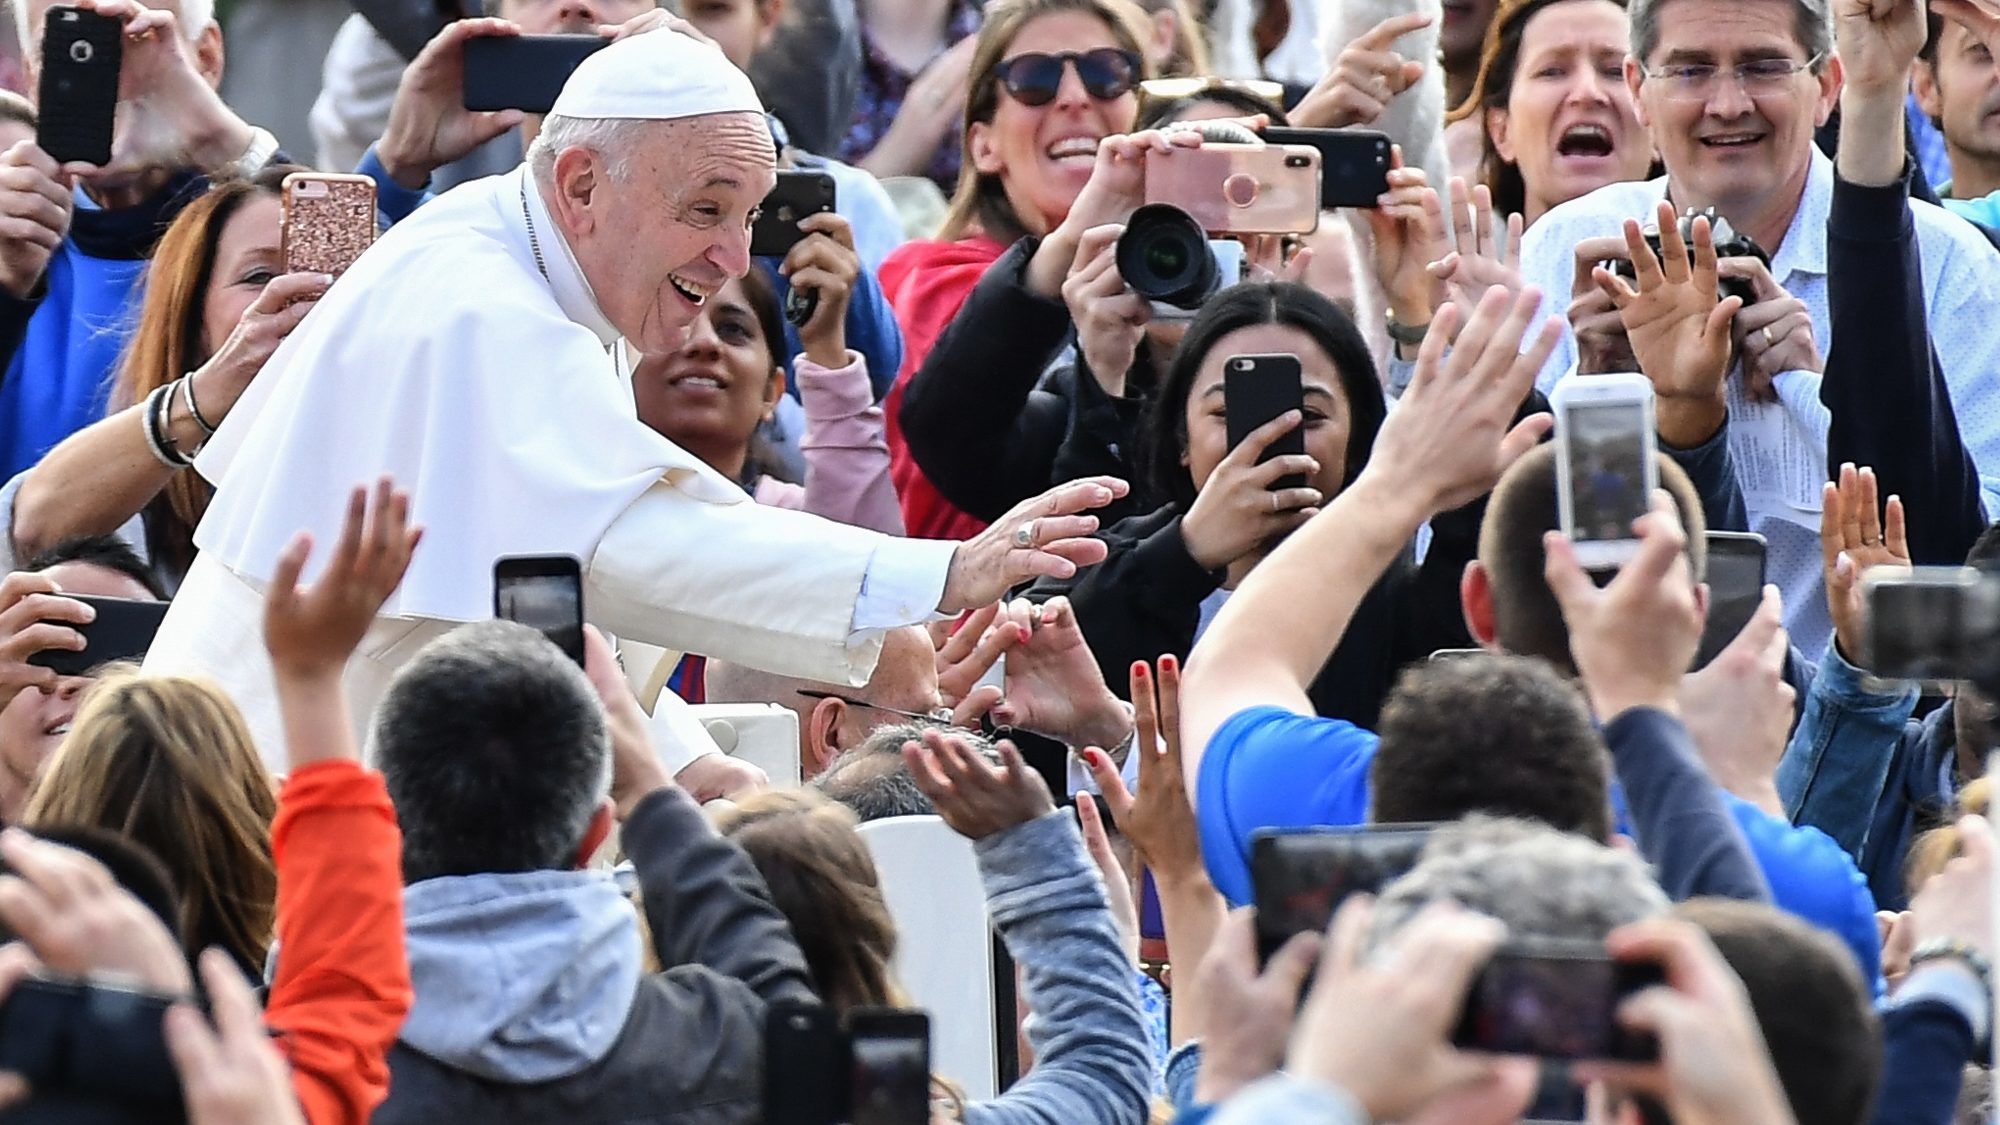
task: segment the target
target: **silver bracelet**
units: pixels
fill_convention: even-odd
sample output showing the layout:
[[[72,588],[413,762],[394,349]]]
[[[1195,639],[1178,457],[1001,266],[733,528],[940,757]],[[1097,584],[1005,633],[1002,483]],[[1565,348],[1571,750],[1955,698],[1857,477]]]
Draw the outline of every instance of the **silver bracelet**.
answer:
[[[217,428],[207,421],[197,406],[193,389],[193,373],[188,373],[177,380],[181,386],[184,404],[192,419],[203,432],[205,436],[213,436]]]

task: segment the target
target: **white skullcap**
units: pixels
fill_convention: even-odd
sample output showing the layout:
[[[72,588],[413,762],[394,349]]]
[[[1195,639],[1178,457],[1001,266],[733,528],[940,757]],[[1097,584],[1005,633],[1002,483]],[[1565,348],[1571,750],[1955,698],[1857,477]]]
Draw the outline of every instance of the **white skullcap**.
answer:
[[[729,112],[765,112],[750,79],[714,46],[675,31],[663,29],[628,37],[590,55],[571,75],[550,112],[554,115],[583,120],[625,119],[666,120]]]

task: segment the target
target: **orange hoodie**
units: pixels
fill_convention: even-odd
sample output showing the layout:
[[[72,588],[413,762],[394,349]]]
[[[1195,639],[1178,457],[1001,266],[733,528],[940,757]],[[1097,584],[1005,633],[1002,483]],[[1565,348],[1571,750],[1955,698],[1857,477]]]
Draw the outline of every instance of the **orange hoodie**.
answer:
[[[291,1066],[295,1091],[311,1125],[364,1125],[390,1086],[387,1056],[413,1000],[404,940],[400,832],[381,775],[348,758],[312,763],[292,773],[282,788],[272,834],[277,877],[278,962],[265,1009],[265,1021]]]

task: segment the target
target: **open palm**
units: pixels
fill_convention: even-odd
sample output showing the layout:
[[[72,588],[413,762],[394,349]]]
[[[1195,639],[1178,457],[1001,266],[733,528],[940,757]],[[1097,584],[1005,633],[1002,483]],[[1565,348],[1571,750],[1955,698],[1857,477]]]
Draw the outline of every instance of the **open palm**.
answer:
[[[1719,394],[1732,356],[1729,323],[1743,304],[1737,296],[1718,300],[1718,268],[1711,230],[1705,217],[1693,223],[1694,256],[1691,263],[1670,203],[1659,205],[1660,254],[1655,256],[1636,221],[1626,221],[1624,235],[1639,287],[1599,266],[1592,275],[1598,286],[1614,300],[1639,366],[1662,398],[1709,398]]]

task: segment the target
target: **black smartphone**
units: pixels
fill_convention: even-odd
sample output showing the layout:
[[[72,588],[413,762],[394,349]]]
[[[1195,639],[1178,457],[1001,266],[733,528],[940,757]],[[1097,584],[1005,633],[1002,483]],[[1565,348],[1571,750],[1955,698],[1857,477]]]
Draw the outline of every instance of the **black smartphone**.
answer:
[[[833,177],[827,173],[804,171],[779,171],[773,189],[762,201],[758,217],[752,227],[750,254],[757,257],[784,257],[806,234],[797,226],[800,221],[813,214],[828,212],[835,210],[836,189]]]
[[[1321,153],[1321,209],[1352,208],[1373,208],[1379,205],[1379,197],[1388,191],[1387,176],[1391,165],[1392,141],[1385,133],[1359,130],[1270,126],[1261,134],[1267,144],[1309,145]]]
[[[1303,387],[1300,360],[1289,354],[1233,355],[1224,362],[1224,388],[1228,443],[1231,449],[1242,443],[1250,434],[1288,411],[1303,411]],[[1303,421],[1270,444],[1259,458],[1260,463],[1285,454],[1305,454],[1305,434]],[[1279,478],[1273,485],[1273,491],[1305,487],[1308,479],[1301,473]]]
[[[1753,533],[1709,531],[1705,534],[1707,559],[1705,580],[1709,588],[1708,615],[1693,668],[1704,668],[1740,634],[1754,616],[1761,602],[1766,576],[1767,545],[1763,536]]]
[[[30,977],[18,982],[0,1005],[0,1069],[20,1074],[39,1096],[76,1096],[99,1104],[115,1104],[136,1111],[152,1110],[160,1114],[142,1113],[140,1120],[182,1120],[180,1077],[165,1043],[163,1022],[172,998],[98,983]]]
[[[470,111],[521,110],[528,113],[545,114],[551,110],[569,77],[584,60],[611,42],[597,35],[524,35],[500,37],[485,36],[468,39],[464,45],[463,106]]]
[[[783,1060],[783,1065],[763,1068],[762,1120],[768,1125],[840,1125],[849,1079],[845,1041],[833,1011],[818,1003],[789,1002],[770,1005],[765,1018],[765,1059]]]
[[[538,629],[580,665],[584,664],[582,587],[579,562],[571,556],[509,556],[494,563],[494,616]]]
[[[406,61],[412,61],[448,23],[478,15],[479,5],[476,0],[470,6],[457,0],[350,0],[351,7]]]
[[[109,662],[142,658],[148,650],[168,610],[167,602],[78,595],[64,595],[91,605],[96,611],[96,618],[88,624],[61,623],[83,635],[86,646],[83,650],[47,649],[28,656],[28,663],[50,669],[63,676],[83,676]]]
[[[1635,992],[1665,982],[1662,967],[1654,963],[1614,961],[1599,945],[1550,942],[1503,947],[1479,973],[1468,993],[1452,1042],[1460,1048],[1485,1053],[1571,1060],[1592,1059],[1644,1062],[1658,1058],[1658,1042],[1650,1035],[1626,1030],[1617,1019],[1617,1007]]]
[[[78,161],[100,166],[110,164],[122,58],[122,23],[118,19],[60,4],[47,10],[43,39],[38,104],[37,144],[59,163]]]
[[[1418,823],[1293,830],[1263,830],[1252,836],[1250,862],[1255,908],[1255,926],[1260,962],[1267,960],[1294,935],[1301,932],[1323,933],[1341,904],[1354,893],[1376,893],[1416,865],[1436,824]]]
[[[843,1120],[850,1125],[927,1125],[930,1120],[930,1032],[928,1015],[919,1010],[857,1009],[848,1016],[850,1063],[848,1113]]]

